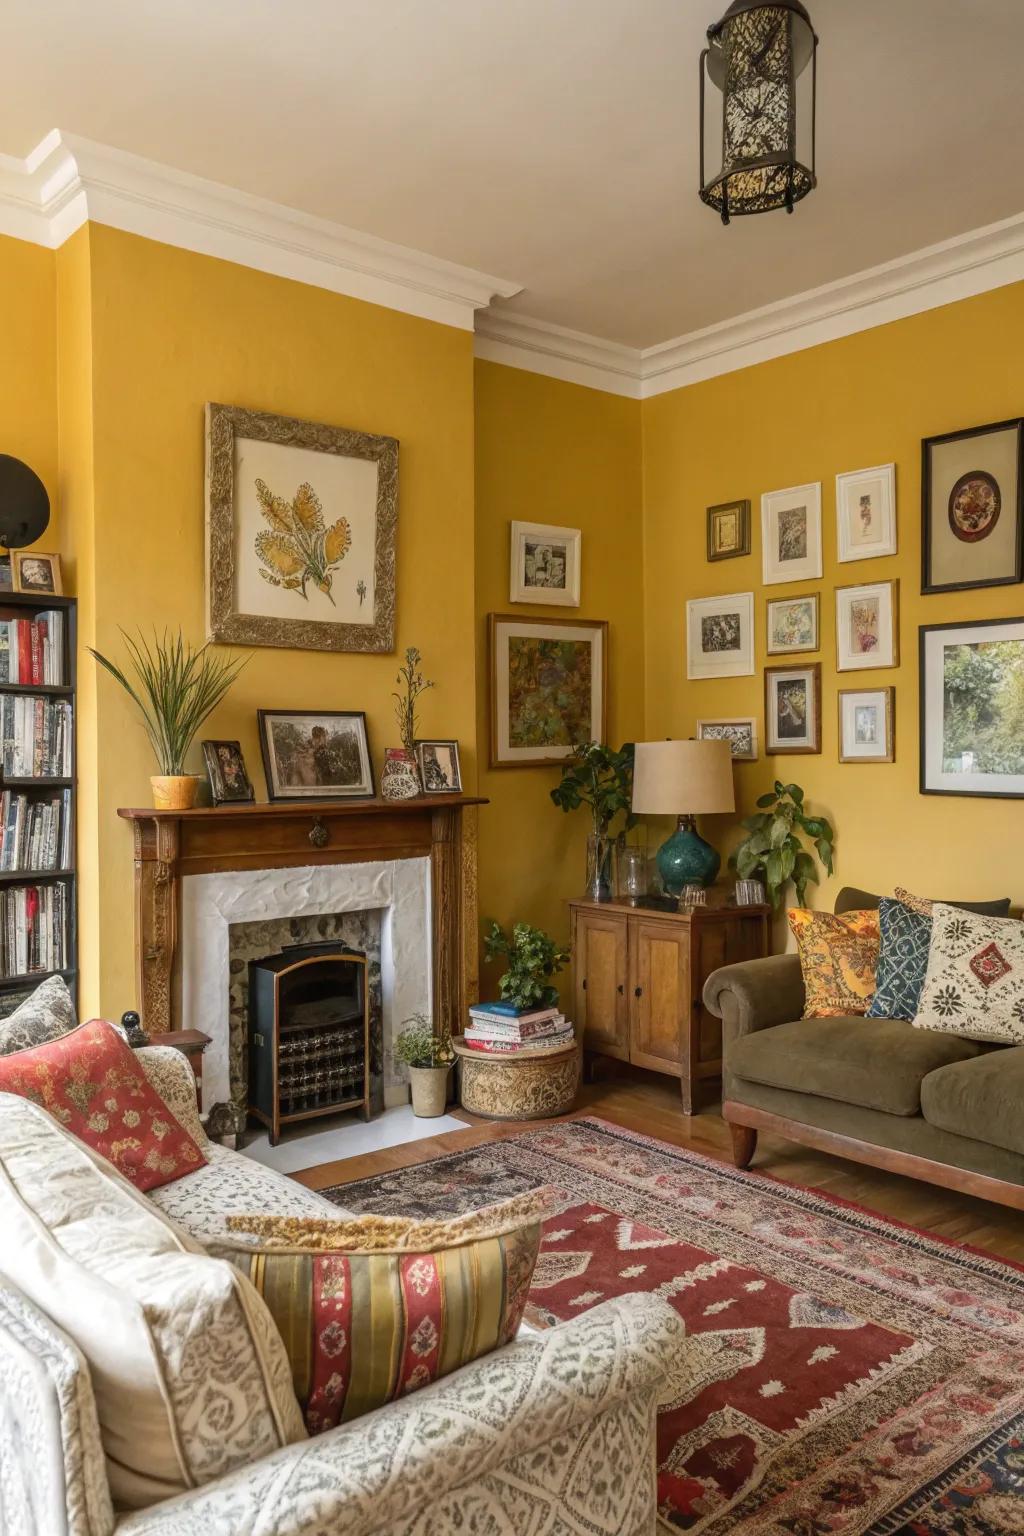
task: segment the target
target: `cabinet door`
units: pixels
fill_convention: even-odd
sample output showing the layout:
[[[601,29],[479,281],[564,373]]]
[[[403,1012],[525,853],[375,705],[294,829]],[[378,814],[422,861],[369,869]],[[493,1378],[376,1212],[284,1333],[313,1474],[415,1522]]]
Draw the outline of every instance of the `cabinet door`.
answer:
[[[575,917],[574,961],[576,1026],[582,1034],[584,1046],[600,1054],[628,1060],[628,1028],[626,922],[624,917],[577,911]]]
[[[688,1044],[690,1009],[689,942],[689,924],[630,918],[629,933],[631,1006],[631,1039],[630,1060],[637,1065],[658,1071],[682,1075]]]

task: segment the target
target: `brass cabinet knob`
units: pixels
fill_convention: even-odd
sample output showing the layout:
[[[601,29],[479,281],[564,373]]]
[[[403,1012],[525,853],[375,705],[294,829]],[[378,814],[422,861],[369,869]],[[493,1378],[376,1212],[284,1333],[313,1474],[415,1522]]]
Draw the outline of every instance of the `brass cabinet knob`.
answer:
[[[326,847],[329,839],[328,829],[319,816],[314,819],[313,826],[309,833],[309,842],[314,848],[319,849]]]

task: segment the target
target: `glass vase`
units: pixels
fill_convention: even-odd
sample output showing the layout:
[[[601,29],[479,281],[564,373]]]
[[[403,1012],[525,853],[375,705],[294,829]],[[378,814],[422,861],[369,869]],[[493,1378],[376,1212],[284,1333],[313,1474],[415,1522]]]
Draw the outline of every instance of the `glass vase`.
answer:
[[[612,901],[615,890],[615,839],[608,835],[591,833],[587,840],[587,872],[586,895],[588,899],[598,902]]]

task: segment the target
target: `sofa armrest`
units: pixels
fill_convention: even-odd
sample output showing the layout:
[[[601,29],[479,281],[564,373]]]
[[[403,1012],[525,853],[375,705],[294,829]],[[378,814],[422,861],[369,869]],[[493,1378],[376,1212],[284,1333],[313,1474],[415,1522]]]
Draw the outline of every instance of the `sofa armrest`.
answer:
[[[727,1050],[729,1042],[752,1032],[795,1020],[804,1015],[805,995],[798,954],[786,953],[743,962],[720,968],[709,977],[703,989],[703,1001],[710,1011],[723,1020],[723,1051]]]
[[[658,1400],[674,1397],[686,1372],[684,1323],[667,1302],[651,1296],[630,1295],[601,1305],[569,1323],[512,1344],[418,1392],[327,1433],[286,1448],[210,1485],[124,1518],[116,1536],[335,1536],[368,1536],[375,1532],[444,1536],[452,1530],[453,1510],[447,1499],[457,1490],[463,1515],[490,1503],[505,1519],[479,1528],[517,1529],[524,1510],[524,1483],[537,1503],[579,1499],[580,1465],[599,1471],[604,1490],[583,1479],[587,1510],[610,1500],[608,1513],[588,1530],[630,1533],[654,1529],[653,1411]],[[589,1439],[590,1458],[579,1457],[580,1443]]]
[[[207,1138],[198,1114],[195,1076],[191,1064],[182,1052],[170,1046],[147,1046],[136,1049],[137,1059],[151,1085],[175,1117],[201,1148],[207,1144]]]

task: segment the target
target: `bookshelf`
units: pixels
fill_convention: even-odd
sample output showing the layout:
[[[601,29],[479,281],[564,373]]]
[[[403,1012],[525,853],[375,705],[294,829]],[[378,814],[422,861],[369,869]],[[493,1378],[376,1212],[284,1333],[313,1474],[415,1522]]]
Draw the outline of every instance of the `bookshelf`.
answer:
[[[0,791],[25,798],[22,813],[32,826],[32,807],[61,799],[61,829],[55,854],[32,861],[28,837],[17,869],[7,867],[10,854],[4,839],[8,828],[0,824],[0,931],[0,1019],[10,1013],[37,984],[53,974],[63,976],[77,1003],[78,963],[76,833],[77,639],[77,607],[75,598],[44,594],[0,592],[0,626],[19,620],[35,621],[49,611],[63,614],[61,682],[38,683],[6,681],[14,667],[0,645],[0,709],[12,710],[9,700],[39,699],[45,712],[64,701],[69,704],[70,756],[69,773],[60,775],[6,774],[6,751],[0,750]],[[16,921],[14,906],[19,888],[37,891],[40,910],[46,901],[57,901],[42,894],[56,885],[62,887],[66,930],[62,967],[51,969],[34,958],[23,971],[10,965],[5,926]],[[17,632],[1,630],[11,640]],[[61,858],[61,842],[67,851]]]

